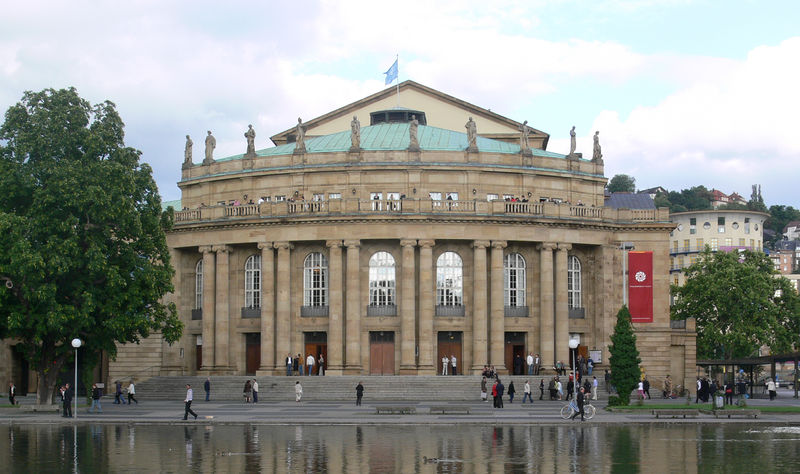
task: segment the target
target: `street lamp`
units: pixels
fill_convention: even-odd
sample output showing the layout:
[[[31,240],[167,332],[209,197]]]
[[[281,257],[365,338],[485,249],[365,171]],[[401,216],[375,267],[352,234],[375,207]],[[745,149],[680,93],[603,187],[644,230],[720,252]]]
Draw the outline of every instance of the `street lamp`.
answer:
[[[73,416],[76,420],[77,416],[77,391],[78,369],[78,348],[82,346],[82,341],[78,338],[74,338],[71,342],[72,347],[75,348],[75,365],[74,388],[74,409]]]
[[[575,392],[577,395],[577,374],[575,370],[575,359],[576,359],[574,351],[579,345],[579,340],[573,336],[571,336],[568,343],[570,350],[572,362],[573,385],[575,388]]]

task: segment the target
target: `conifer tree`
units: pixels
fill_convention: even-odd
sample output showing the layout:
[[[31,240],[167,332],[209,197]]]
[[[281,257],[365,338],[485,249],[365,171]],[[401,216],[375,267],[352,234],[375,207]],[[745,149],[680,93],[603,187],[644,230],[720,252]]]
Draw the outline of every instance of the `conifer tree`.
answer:
[[[630,312],[624,304],[617,314],[617,321],[611,339],[612,343],[609,347],[611,372],[611,383],[616,389],[622,405],[628,405],[630,400],[630,394],[637,385],[640,377],[639,365],[641,361],[636,345],[636,337],[633,330]]]

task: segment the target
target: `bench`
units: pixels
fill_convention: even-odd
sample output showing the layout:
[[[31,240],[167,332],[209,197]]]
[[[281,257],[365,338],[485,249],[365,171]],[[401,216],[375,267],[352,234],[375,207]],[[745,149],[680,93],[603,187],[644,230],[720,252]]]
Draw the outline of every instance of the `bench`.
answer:
[[[431,406],[429,410],[429,414],[443,414],[441,415],[450,414],[463,414],[467,415],[470,414],[470,408],[467,406]]]
[[[652,414],[657,418],[662,416],[666,417],[668,416],[674,418],[679,417],[688,418],[686,417],[697,418],[699,415],[699,410],[695,409],[652,409]]]
[[[398,414],[402,415],[415,414],[416,412],[416,407],[400,406],[376,406],[376,414]]]
[[[760,410],[750,409],[733,409],[729,410],[714,410],[713,413],[716,418],[727,416],[727,418],[731,418],[733,416],[758,418],[756,417],[760,414]]]

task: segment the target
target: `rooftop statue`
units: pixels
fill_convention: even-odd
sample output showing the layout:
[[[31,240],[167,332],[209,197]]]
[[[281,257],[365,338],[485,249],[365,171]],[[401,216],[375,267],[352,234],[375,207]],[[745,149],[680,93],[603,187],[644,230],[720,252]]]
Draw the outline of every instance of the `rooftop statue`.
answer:
[[[471,116],[465,125],[467,131],[468,145],[467,150],[472,151],[477,151],[477,130],[476,123]]]
[[[193,142],[188,134],[186,135],[186,139],[184,155],[185,155],[183,166],[186,167],[191,166],[192,162],[192,152]]]
[[[592,161],[602,163],[602,158],[601,147],[599,141],[599,131],[596,132],[593,138],[594,145],[593,146],[593,154]]]
[[[529,143],[529,136],[531,129],[527,124],[527,120],[526,119],[519,128],[521,132],[520,141],[520,149],[523,154],[531,154]]]
[[[352,149],[360,149],[360,141],[361,137],[360,128],[360,122],[355,114],[351,123],[351,139]]]
[[[207,132],[207,136],[205,140],[205,156],[203,164],[210,164],[214,161],[213,157],[213,153],[216,146],[216,140],[212,134],[210,130]]]
[[[295,128],[296,130],[296,141],[295,152],[306,152],[305,142],[305,138],[306,128],[302,122],[301,118],[298,116],[298,123]]]
[[[569,155],[573,155],[575,153],[576,149],[576,137],[575,126],[573,126],[570,131],[570,148]]]
[[[255,156],[255,147],[254,142],[256,134],[253,128],[252,124],[248,125],[248,130],[244,134],[247,140],[247,147],[246,156]]]
[[[412,115],[412,120],[410,121],[409,134],[410,141],[409,148],[411,150],[419,150],[418,133],[418,128],[419,122],[416,118],[416,115]]]

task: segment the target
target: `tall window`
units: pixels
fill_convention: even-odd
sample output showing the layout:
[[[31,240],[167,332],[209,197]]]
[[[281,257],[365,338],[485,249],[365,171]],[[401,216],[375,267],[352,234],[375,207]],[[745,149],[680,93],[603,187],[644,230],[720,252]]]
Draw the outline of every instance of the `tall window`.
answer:
[[[505,256],[504,275],[504,306],[520,307],[526,305],[526,264],[522,255],[518,253],[512,253]]]
[[[315,252],[308,255],[304,262],[304,306],[327,306],[328,273],[327,260],[323,254]]]
[[[570,256],[568,260],[568,309],[580,308],[582,307],[581,294],[581,264],[579,260],[576,256]]]
[[[395,270],[395,261],[392,255],[387,252],[377,252],[371,256],[369,263],[369,306],[386,306],[395,305],[395,293],[396,289]]]
[[[261,304],[261,255],[252,255],[246,260],[245,267],[245,308],[260,308]]]
[[[203,260],[201,259],[196,263],[195,282],[195,305],[194,309],[202,309],[203,303]]]
[[[437,260],[437,305],[444,306],[461,306],[463,300],[462,259],[456,252],[443,252]]]

